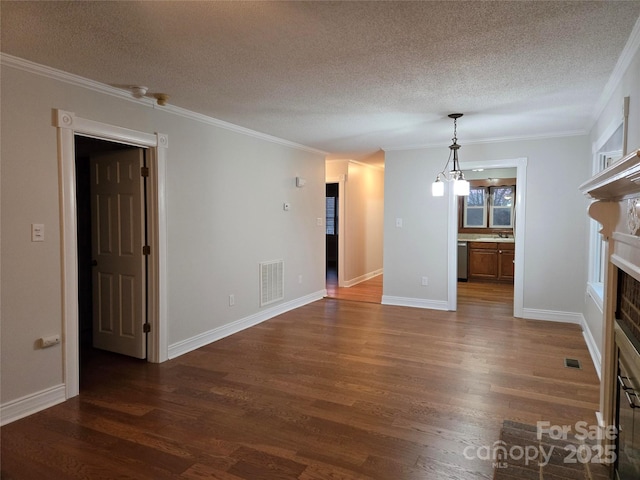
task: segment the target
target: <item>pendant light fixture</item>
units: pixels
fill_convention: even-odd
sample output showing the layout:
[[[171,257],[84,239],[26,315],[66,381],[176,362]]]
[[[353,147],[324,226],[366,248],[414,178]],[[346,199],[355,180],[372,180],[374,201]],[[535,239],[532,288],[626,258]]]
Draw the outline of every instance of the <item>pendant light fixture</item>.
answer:
[[[458,161],[458,150],[460,146],[457,142],[457,119],[463,116],[462,112],[447,115],[454,120],[454,135],[452,139],[453,143],[449,146],[450,152],[449,157],[442,171],[437,175],[436,179],[432,185],[432,196],[444,196],[444,186],[445,182],[453,182],[453,190],[455,195],[462,196],[468,196],[470,191],[470,186],[469,182],[465,180],[463,172],[460,169]],[[453,162],[452,169],[446,174],[446,170],[451,160],[453,154]]]

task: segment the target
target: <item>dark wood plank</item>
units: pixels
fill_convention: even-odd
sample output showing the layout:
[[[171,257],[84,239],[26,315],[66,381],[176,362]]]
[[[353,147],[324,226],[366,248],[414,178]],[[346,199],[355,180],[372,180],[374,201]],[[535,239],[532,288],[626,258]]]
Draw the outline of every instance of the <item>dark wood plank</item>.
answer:
[[[516,319],[512,317],[512,286],[500,284],[459,284],[459,311],[445,312],[330,299],[315,302],[163,364],[152,364],[93,350],[82,369],[81,396],[1,428],[2,479],[110,479],[114,478],[254,480],[263,479],[334,480],[491,479],[492,463],[463,457],[465,447],[489,446],[498,440],[503,419],[532,424],[539,420],[567,426],[582,420],[594,425],[599,383],[579,328],[574,325]],[[565,356],[581,359],[583,370],[565,369],[562,363]]]

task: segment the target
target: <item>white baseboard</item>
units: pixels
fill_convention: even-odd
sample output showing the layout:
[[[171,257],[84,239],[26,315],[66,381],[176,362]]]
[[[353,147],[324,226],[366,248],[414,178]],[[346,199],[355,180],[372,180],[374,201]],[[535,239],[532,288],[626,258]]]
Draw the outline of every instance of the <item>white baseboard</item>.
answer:
[[[62,384],[31,394],[9,402],[0,406],[0,424],[2,426],[63,402],[66,400],[65,393],[65,385]]]
[[[553,311],[548,310],[528,309],[523,309],[523,318],[528,319],[559,322],[578,324],[582,329],[584,338],[594,366],[599,378],[601,378],[601,356],[594,339],[589,329],[585,319],[582,313]]]
[[[419,308],[439,310],[448,310],[448,302],[424,299],[383,295],[381,304],[386,305],[403,306]]]
[[[377,270],[373,271],[350,280],[345,280],[344,287],[350,287],[363,282],[371,279],[384,273],[382,268]]]
[[[523,308],[523,319],[541,320],[577,324],[583,326],[583,317],[581,313],[557,311]]]
[[[185,340],[169,345],[168,358],[172,359],[206,345],[263,322],[278,315],[321,299],[325,297],[327,293],[325,289],[261,311],[249,316],[218,327]]]

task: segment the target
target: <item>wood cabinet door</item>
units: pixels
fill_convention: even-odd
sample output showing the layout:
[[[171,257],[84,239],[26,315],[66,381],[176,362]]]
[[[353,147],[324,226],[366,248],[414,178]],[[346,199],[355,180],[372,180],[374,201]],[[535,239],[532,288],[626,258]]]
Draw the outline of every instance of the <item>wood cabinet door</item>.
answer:
[[[496,249],[477,249],[473,248],[469,250],[469,278],[497,279],[498,275],[498,254]]]
[[[508,250],[500,249],[498,252],[498,279],[503,280],[514,280],[514,266],[515,250]]]

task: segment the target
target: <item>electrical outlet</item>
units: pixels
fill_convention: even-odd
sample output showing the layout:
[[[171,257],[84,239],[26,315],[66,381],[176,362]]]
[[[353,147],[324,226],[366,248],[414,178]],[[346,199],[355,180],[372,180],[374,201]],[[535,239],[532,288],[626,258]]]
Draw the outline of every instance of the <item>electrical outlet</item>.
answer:
[[[299,275],[298,278],[298,283],[301,284],[302,284],[303,280],[303,276],[301,275]]]
[[[229,306],[234,306],[235,304],[235,298],[234,294],[230,294],[229,297]]]
[[[423,276],[421,280],[421,285],[424,286],[428,286],[428,278],[429,277]]]
[[[322,226],[323,224],[323,219],[321,217],[317,217],[316,220],[316,225],[318,226]]]
[[[403,226],[403,219],[401,218],[396,218],[396,227],[398,228],[402,228]]]

